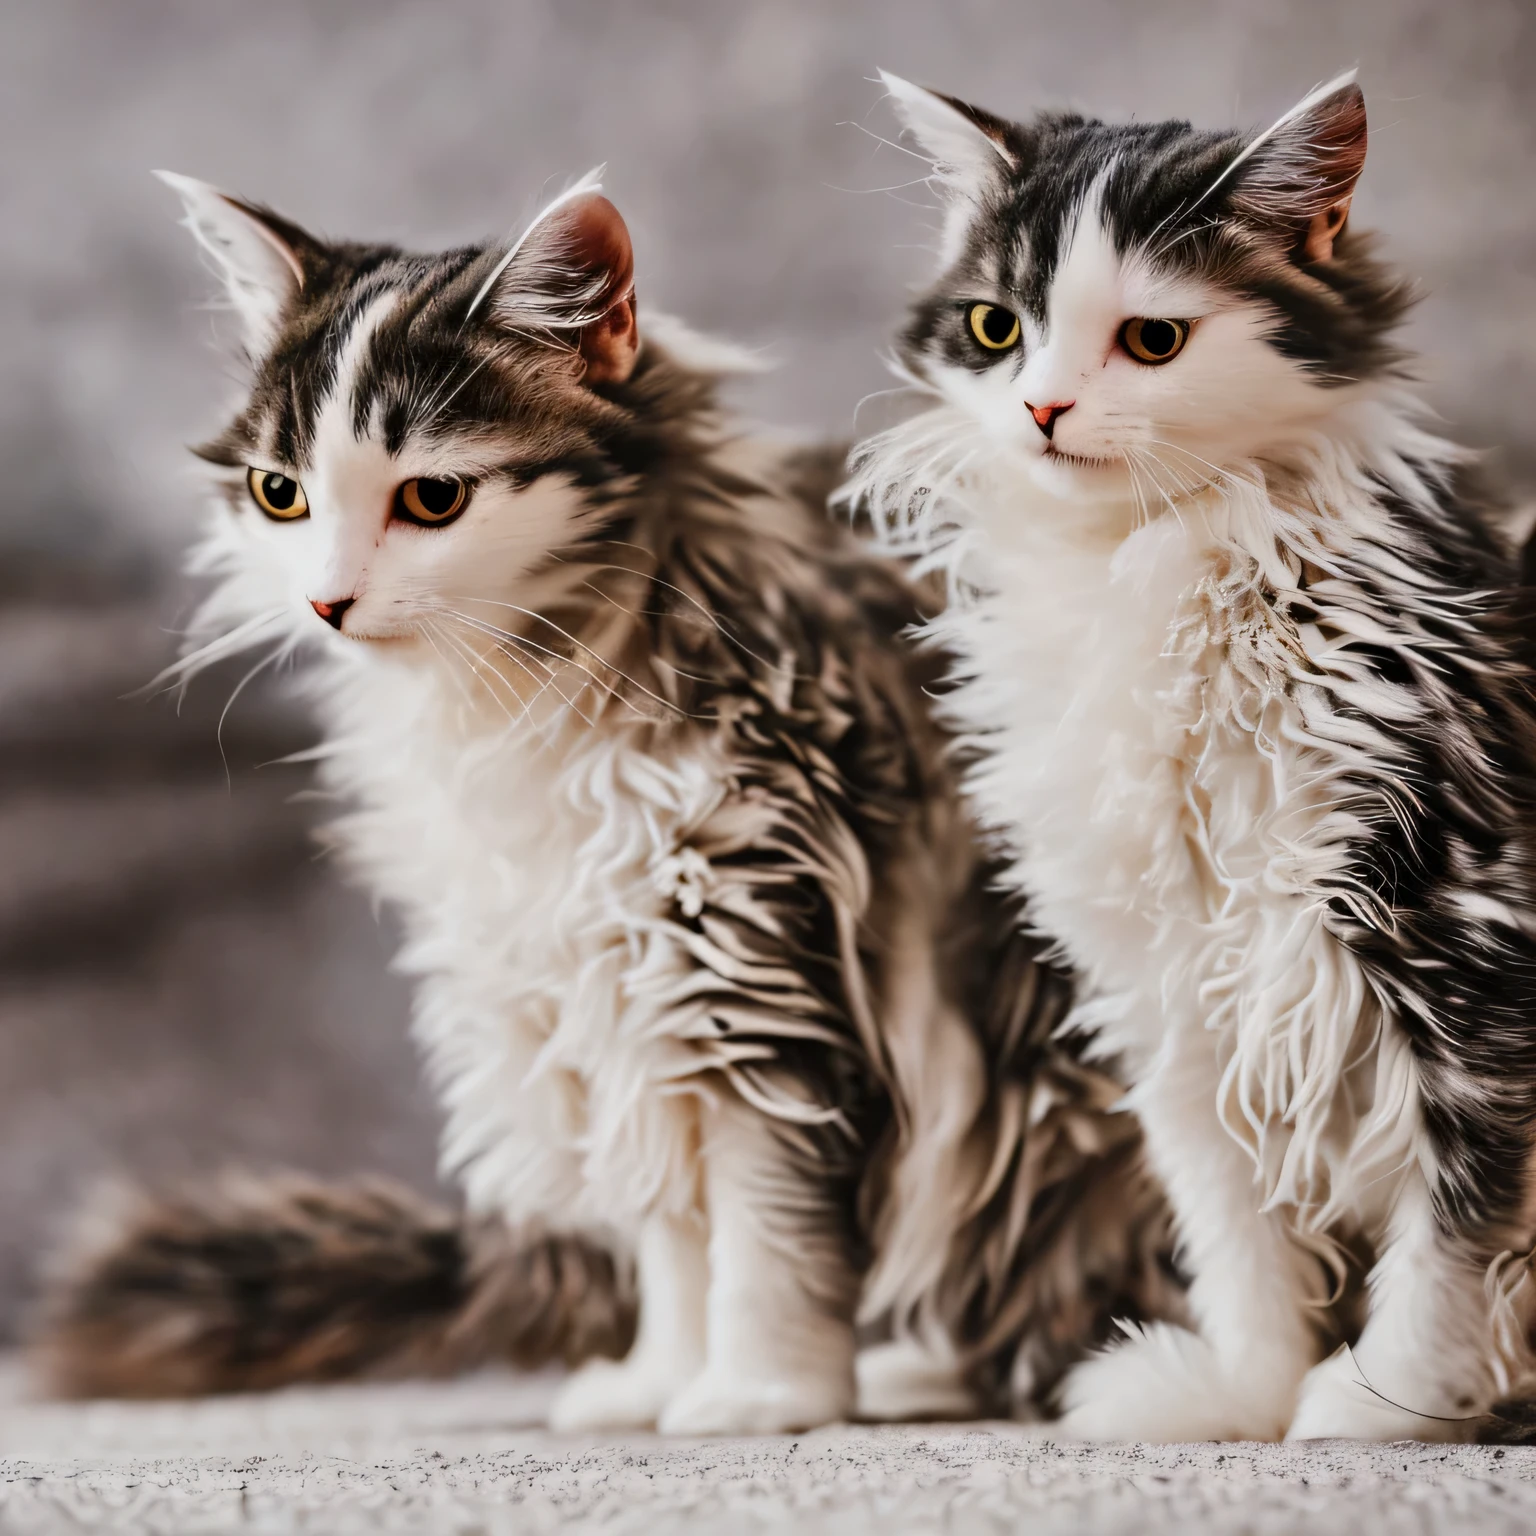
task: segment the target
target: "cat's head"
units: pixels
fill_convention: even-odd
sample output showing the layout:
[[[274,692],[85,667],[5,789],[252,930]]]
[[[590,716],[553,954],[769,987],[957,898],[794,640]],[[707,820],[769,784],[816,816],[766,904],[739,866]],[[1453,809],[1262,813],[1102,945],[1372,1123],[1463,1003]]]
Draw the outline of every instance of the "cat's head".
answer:
[[[1019,125],[887,75],[884,80],[906,127],[931,161],[944,215],[939,278],[916,307],[900,342],[904,365],[941,396],[973,440],[970,450],[1014,460],[1040,489],[1068,499],[1156,498],[1284,445],[1326,418],[1342,391],[1381,374],[1395,361],[1388,337],[1407,304],[1403,288],[1371,256],[1370,241],[1348,228],[1349,209],[1366,154],[1367,126],[1363,95],[1350,76],[1318,89],[1262,134],[1201,131],[1184,122],[1118,125],[1051,112]]]
[[[226,578],[211,623],[265,626],[260,638],[384,641],[440,639],[445,646],[465,624],[513,626],[520,584],[598,520],[605,487],[624,480],[611,448],[632,415],[623,398],[639,352],[631,243],[623,219],[590,177],[548,206],[517,240],[415,256],[388,246],[323,241],[264,209],[187,178],[164,175],[186,203],[188,225],[218,271],[241,324],[253,374],[248,399],[221,436],[198,452],[218,469],[225,504],[207,563]]]

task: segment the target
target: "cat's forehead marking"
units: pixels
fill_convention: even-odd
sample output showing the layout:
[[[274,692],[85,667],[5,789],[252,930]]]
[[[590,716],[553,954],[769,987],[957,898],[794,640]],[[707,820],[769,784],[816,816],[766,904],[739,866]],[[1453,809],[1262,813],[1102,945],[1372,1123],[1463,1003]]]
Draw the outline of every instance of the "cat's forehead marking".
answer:
[[[1060,243],[1060,255],[1047,292],[1045,330],[1048,336],[1078,326],[1100,335],[1117,329],[1120,321],[1132,315],[1168,315],[1192,320],[1209,312],[1217,297],[1204,271],[1156,260],[1156,247],[1143,240],[1129,242],[1115,228],[1104,206],[1112,167],[1090,189],[1081,206],[1071,212]]]
[[[1220,136],[1200,134],[1181,123],[1116,126],[1069,116],[1045,116],[1030,134],[1030,150],[1019,170],[982,209],[972,228],[973,251],[991,250],[1006,264],[1006,281],[1020,309],[1043,321],[1051,288],[1087,208],[1092,207],[1116,248],[1125,251],[1145,243],[1165,221],[1177,221],[1178,209],[1194,200],[1203,182],[1213,145],[1227,141]]]
[[[438,415],[487,355],[487,340],[479,326],[464,327],[453,287],[482,252],[471,248],[437,257],[415,257],[388,250],[360,253],[356,268],[295,311],[264,365],[246,417],[255,442],[270,458],[303,471],[312,466],[323,415],[334,436],[347,420],[354,436],[380,436],[391,453],[398,453],[409,431]],[[495,402],[478,398],[493,382],[482,377],[479,388],[461,401],[482,416]]]
[[[302,299],[287,316],[285,324],[259,368],[245,415],[245,432],[260,452],[286,466],[303,470],[310,461],[317,422],[323,407],[335,396],[340,379],[355,373],[359,346],[373,330],[384,306],[397,297],[399,285],[390,269],[399,253],[384,250],[354,256],[351,268],[342,260],[332,281]]]
[[[335,356],[329,388],[323,396],[314,420],[311,442],[311,458],[317,465],[344,455],[352,443],[363,440],[369,433],[358,430],[357,409],[359,379],[378,329],[401,301],[401,291],[391,288],[368,297],[357,309],[349,327],[334,338]]]
[[[274,461],[303,470],[312,464],[322,420],[347,393],[370,335],[396,298],[394,291],[376,284],[350,284],[327,296],[314,311],[300,313],[291,320],[287,333],[279,338],[251,396],[250,423],[259,449]]]
[[[342,247],[327,286],[314,288],[292,312],[262,364],[246,407],[214,446],[217,462],[255,465],[339,489],[340,466],[367,464],[366,480],[438,474],[483,477],[564,463],[589,480],[600,471],[596,443],[615,408],[580,385],[569,347],[554,339],[502,324],[490,309],[466,322],[464,310],[488,248],[468,247],[434,256],[417,256],[382,247]]]
[[[1048,338],[1063,337],[1077,327],[1097,334],[1106,316],[1118,316],[1123,261],[1104,223],[1101,202],[1103,177],[1099,178],[1076,206],[1066,210],[1057,249],[1059,256],[1044,296],[1044,332]]]
[[[1043,152],[1040,160],[1025,177],[1011,186],[980,233],[1004,264],[1005,283],[1018,308],[1039,322],[1044,322],[1049,291],[1062,255],[1069,244],[1081,209],[1090,194],[1092,182],[1084,179],[1081,165],[1056,165],[1055,157]]]
[[[352,401],[355,431],[378,431],[391,454],[400,452],[408,435],[449,423],[451,406],[461,406],[456,415],[473,420],[501,414],[504,404],[492,373],[485,372],[490,351],[483,323],[466,323],[464,284],[485,252],[475,248],[446,253],[412,274],[410,282],[402,287],[396,304],[374,326],[353,378]]]

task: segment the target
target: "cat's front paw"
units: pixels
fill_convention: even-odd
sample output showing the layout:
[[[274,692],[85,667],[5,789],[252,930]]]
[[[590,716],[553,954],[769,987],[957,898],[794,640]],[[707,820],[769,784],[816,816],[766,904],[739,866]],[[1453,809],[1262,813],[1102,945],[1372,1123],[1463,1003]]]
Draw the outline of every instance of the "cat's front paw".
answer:
[[[857,1412],[860,1419],[885,1422],[940,1419],[945,1420],[977,1417],[981,1410],[979,1399],[967,1384],[954,1352],[937,1349],[916,1339],[900,1338],[864,1349],[856,1356]]]
[[[1351,1351],[1343,1349],[1312,1369],[1304,1380],[1297,1409],[1286,1436],[1288,1441],[1339,1438],[1379,1441],[1410,1440],[1449,1442],[1471,1439],[1480,1419],[1476,1404],[1468,1405],[1465,1414],[1441,1403],[1439,1397],[1427,1383],[1417,1391],[1409,1387],[1386,1393],[1365,1377]],[[1432,1395],[1436,1416],[1414,1410],[1416,1398],[1427,1408]]]
[[[621,1361],[594,1359],[576,1370],[560,1387],[548,1415],[549,1428],[561,1432],[584,1432],[653,1427],[669,1399],[675,1395],[679,1385],[672,1372],[662,1368],[658,1362],[632,1358]]]
[[[1256,1365],[1251,1373],[1228,1374],[1206,1340],[1185,1329],[1159,1324],[1132,1331],[1125,1342],[1082,1363],[1069,1374],[1063,1390],[1064,1411],[1055,1429],[1065,1437],[1099,1441],[1135,1441],[1161,1443],[1221,1440],[1278,1440],[1283,1434],[1295,1400],[1295,1384],[1300,1372],[1277,1371]]]
[[[749,1435],[798,1432],[848,1418],[854,1405],[852,1380],[836,1380],[759,1377],[708,1369],[681,1391],[660,1416],[658,1427],[663,1433],[684,1436]]]

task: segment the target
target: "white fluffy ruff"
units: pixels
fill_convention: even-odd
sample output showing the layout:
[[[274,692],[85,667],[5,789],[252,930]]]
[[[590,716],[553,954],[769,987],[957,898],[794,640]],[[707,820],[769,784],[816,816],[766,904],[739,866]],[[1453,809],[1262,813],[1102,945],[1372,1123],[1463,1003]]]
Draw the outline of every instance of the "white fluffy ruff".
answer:
[[[323,777],[361,807],[337,827],[348,861],[405,916],[407,939],[397,964],[417,981],[415,1026],[447,1111],[443,1164],[462,1177],[472,1206],[627,1230],[642,1211],[692,1209],[697,1197],[697,1074],[729,1057],[702,1006],[690,1007],[686,993],[694,971],[677,930],[663,920],[675,891],[700,874],[678,863],[676,848],[723,798],[722,773],[703,753],[658,758],[622,726],[595,730],[565,711],[543,732],[491,712],[484,697],[457,698],[442,673],[378,665],[371,657],[332,696],[338,726]]]
[[[928,454],[906,469],[901,428],[875,447],[863,488],[874,490],[894,542],[949,570],[953,600],[929,632],[964,659],[945,712],[981,756],[967,783],[977,807],[1011,858],[1011,877],[1031,899],[1035,926],[1060,942],[1088,984],[1079,1018],[1144,1071],[1175,1022],[1206,1030],[1223,1042],[1223,1113],[1230,1130],[1266,1163],[1269,1195],[1319,1212],[1338,1199],[1341,1148],[1326,1126],[1345,1065],[1360,1056],[1359,1029],[1376,1034],[1375,1006],[1351,960],[1324,931],[1321,893],[1344,875],[1348,841],[1363,831],[1337,787],[1348,775],[1391,776],[1388,742],[1331,707],[1358,689],[1374,713],[1405,720],[1420,708],[1408,691],[1356,676],[1339,638],[1368,633],[1368,617],[1331,608],[1314,586],[1309,599],[1327,609],[1325,623],[1294,632],[1277,625],[1260,589],[1295,592],[1301,561],[1332,564],[1331,550],[1383,532],[1385,516],[1366,482],[1373,470],[1410,493],[1421,483],[1404,456],[1439,447],[1380,403],[1360,400],[1340,433],[1299,446],[1285,502],[1274,500],[1266,470],[1252,463],[1131,528],[1090,508],[1079,521],[1005,464],[954,474]],[[1405,1063],[1389,1050],[1377,1102],[1382,1132],[1400,1124],[1411,1087]],[[909,441],[933,441],[943,410],[921,417]],[[1297,501],[1330,507],[1331,521],[1314,526]]]
[[[1324,429],[1301,430],[1274,461],[1236,463],[1158,505],[1054,498],[964,410],[943,404],[865,445],[853,491],[874,506],[892,543],[948,571],[953,600],[930,633],[962,658],[947,714],[979,754],[968,787],[1039,927],[1078,969],[1084,991],[1075,1019],[1129,1069],[1152,1160],[1174,1202],[1201,1338],[1156,1328],[1082,1368],[1068,1386],[1066,1428],[1097,1438],[1273,1437],[1285,1432],[1315,1352],[1307,1313],[1323,1297],[1323,1270],[1303,1249],[1324,1251],[1339,1225],[1361,1226],[1386,1253],[1372,1288],[1383,1309],[1370,1368],[1405,1408],[1389,1414],[1354,1379],[1308,1384],[1308,1417],[1334,1434],[1447,1436],[1445,1394],[1485,1402],[1509,1378],[1491,1338],[1481,1280],[1449,1277],[1432,1228],[1393,1217],[1435,1178],[1409,1045],[1353,956],[1327,929],[1327,899],[1347,876],[1348,843],[1362,834],[1347,782],[1393,780],[1391,742],[1361,718],[1410,723],[1424,708],[1411,692],[1366,672],[1347,650],[1351,637],[1415,647],[1421,579],[1380,504],[1379,483],[1412,500],[1431,496],[1417,466],[1445,465],[1456,451],[1419,431],[1408,403],[1386,392],[1348,391]],[[1393,612],[1374,611],[1339,573],[1365,551],[1396,597]],[[1304,582],[1320,623],[1290,626],[1276,611]],[[1470,1309],[1471,1326],[1442,1327],[1445,1308]],[[1457,1334],[1459,1359],[1436,1359]]]
[[[374,895],[400,912],[406,937],[397,966],[415,979],[415,1029],[448,1115],[441,1159],[476,1209],[633,1234],[641,1212],[697,1208],[699,1075],[714,1067],[733,1077],[733,1053],[688,990],[697,969],[685,951],[689,936],[663,915],[709,872],[678,856],[678,847],[723,801],[725,775],[701,738],[670,754],[657,752],[646,719],[607,700],[574,669],[551,689],[486,645],[479,659],[418,643],[378,646],[339,641],[308,654],[302,678],[325,738],[314,753],[323,783],[350,810],[329,831],[340,856]],[[200,630],[225,636],[197,655],[198,663],[268,641],[271,660],[316,642],[309,616],[271,605],[274,582],[227,516],[219,516],[197,566],[224,579],[199,618]]]

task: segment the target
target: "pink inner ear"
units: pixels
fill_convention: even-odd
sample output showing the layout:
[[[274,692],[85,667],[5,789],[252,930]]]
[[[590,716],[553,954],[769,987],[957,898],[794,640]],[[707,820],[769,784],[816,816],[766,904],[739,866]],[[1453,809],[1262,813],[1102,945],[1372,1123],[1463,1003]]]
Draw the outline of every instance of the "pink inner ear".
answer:
[[[577,199],[559,211],[557,216],[564,239],[564,256],[573,266],[594,273],[605,273],[608,280],[595,304],[605,310],[626,296],[633,285],[633,249],[628,229],[617,208],[605,197],[594,193]]]
[[[627,226],[616,207],[606,198],[594,193],[577,199],[559,212],[562,262],[578,271],[605,278],[600,292],[590,303],[600,316],[586,325],[580,333],[579,350],[584,363],[584,377],[589,384],[623,382],[632,371],[639,348],[633,292],[633,250]]]
[[[1314,215],[1310,221],[1302,243],[1302,253],[1305,260],[1312,262],[1325,261],[1332,258],[1336,238],[1347,220],[1351,198],[1347,197],[1332,207]]]
[[[1344,227],[1356,183],[1363,169],[1368,145],[1368,128],[1364,97],[1358,86],[1351,81],[1296,110],[1253,143],[1251,163],[1241,172],[1233,206],[1271,228],[1284,240],[1292,259],[1314,262],[1330,260],[1336,238]]]
[[[1368,129],[1364,97],[1358,86],[1352,84],[1321,105],[1305,146],[1316,168],[1318,183],[1317,195],[1323,198],[1325,207],[1349,196],[1364,167],[1368,142]]]

